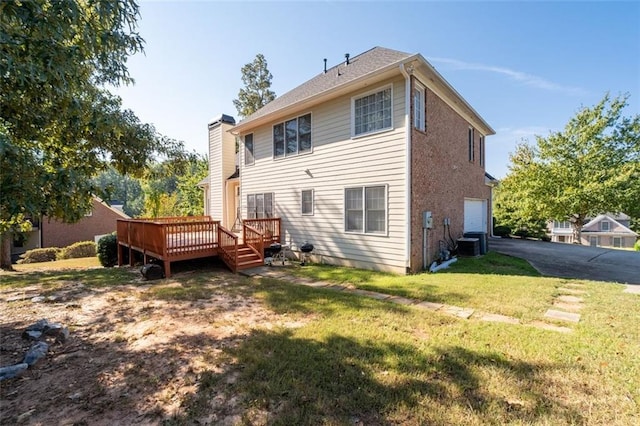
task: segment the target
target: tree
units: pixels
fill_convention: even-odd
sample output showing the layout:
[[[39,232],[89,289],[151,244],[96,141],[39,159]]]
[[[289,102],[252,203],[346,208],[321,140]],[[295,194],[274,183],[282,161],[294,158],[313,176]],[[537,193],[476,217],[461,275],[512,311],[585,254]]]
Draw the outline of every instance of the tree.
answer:
[[[141,123],[132,111],[122,109],[120,99],[110,94],[104,87],[132,83],[125,63],[129,55],[142,51],[144,41],[135,31],[139,8],[134,0],[23,0],[0,1],[0,151],[1,175],[0,201],[1,267],[10,267],[11,231],[19,229],[24,220],[45,215],[69,222],[78,221],[90,207],[91,197],[97,189],[92,183],[91,176],[111,165],[124,174],[141,174],[147,161],[155,155],[179,155],[184,150],[181,143],[159,136],[152,125]]]
[[[208,174],[208,156],[204,156],[194,155],[182,175],[178,176],[177,187],[177,206],[178,214],[182,216],[195,216],[204,214],[204,201],[202,189],[198,187],[198,183],[204,179]]]
[[[257,54],[253,62],[244,65],[241,70],[244,87],[239,90],[238,99],[233,100],[234,105],[241,117],[247,117],[271,101],[275,99],[276,96],[274,92],[270,90],[271,84],[272,76],[267,67],[267,62],[265,58],[262,54]]]
[[[597,105],[580,109],[569,121],[563,131],[553,132],[547,137],[536,136],[536,145],[521,143],[511,157],[510,173],[501,183],[501,192],[507,193],[508,205],[513,217],[554,220],[569,220],[573,225],[575,240],[580,242],[582,229],[586,219],[607,212],[624,212],[634,217],[640,217],[640,135],[640,114],[633,117],[622,117],[622,111],[626,107],[628,96],[611,97],[607,94]],[[499,211],[498,216],[504,213]]]

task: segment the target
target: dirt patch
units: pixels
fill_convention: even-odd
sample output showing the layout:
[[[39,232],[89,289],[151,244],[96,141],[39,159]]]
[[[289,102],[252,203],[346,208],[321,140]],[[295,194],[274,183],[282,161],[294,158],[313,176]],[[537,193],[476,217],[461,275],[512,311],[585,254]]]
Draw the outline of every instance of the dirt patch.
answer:
[[[61,323],[70,328],[70,337],[66,342],[52,345],[47,356],[18,378],[6,380],[0,386],[0,424],[28,423],[33,424],[148,424],[184,414],[182,407],[195,393],[203,376],[227,371],[234,363],[223,350],[240,344],[252,330],[277,327],[298,327],[305,322],[271,312],[260,301],[237,289],[251,284],[246,279],[220,270],[209,277],[201,276],[199,283],[187,285],[197,287],[199,299],[177,300],[186,285],[179,277],[155,282],[105,288],[91,288],[80,282],[64,282],[54,288],[37,285],[18,289],[6,288],[0,292],[0,367],[19,362],[31,343],[20,338],[24,328],[42,318]],[[212,401],[206,421],[219,424],[231,424],[240,419],[239,397]],[[231,373],[226,380],[234,380]]]

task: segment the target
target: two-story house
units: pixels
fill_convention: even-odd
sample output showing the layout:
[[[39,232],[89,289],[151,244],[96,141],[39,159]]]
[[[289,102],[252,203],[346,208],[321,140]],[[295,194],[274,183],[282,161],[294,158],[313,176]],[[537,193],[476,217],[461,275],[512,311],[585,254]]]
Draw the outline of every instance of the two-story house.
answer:
[[[281,217],[284,242],[294,250],[306,241],[314,244],[315,261],[398,272],[419,271],[431,263],[446,244],[468,232],[490,232],[491,187],[485,181],[485,137],[496,132],[421,55],[376,47],[322,72],[308,81],[277,98],[239,123],[224,114],[209,124],[210,166],[207,213],[229,230],[241,219]],[[236,137],[240,142],[239,163],[236,171],[235,156]]]
[[[575,238],[572,225],[569,221],[551,221],[548,226],[549,234],[553,242],[573,243],[598,247],[625,248],[632,248],[639,235],[630,229],[630,217],[623,213],[617,214],[608,213],[601,214],[592,219],[588,220],[581,230],[581,240],[579,241]]]

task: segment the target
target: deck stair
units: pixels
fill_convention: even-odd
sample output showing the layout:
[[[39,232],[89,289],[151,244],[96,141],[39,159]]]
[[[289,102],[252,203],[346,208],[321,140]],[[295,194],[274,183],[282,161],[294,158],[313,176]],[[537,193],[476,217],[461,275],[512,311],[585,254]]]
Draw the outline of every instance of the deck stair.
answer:
[[[236,269],[238,270],[242,270],[264,265],[264,257],[258,254],[251,248],[244,244],[239,246],[237,254],[238,263]]]

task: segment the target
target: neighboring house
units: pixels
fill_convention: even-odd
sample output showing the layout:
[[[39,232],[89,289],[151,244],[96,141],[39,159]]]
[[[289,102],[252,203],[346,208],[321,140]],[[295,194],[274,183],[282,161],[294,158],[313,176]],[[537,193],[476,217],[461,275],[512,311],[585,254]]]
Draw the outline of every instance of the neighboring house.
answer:
[[[435,259],[449,234],[455,239],[470,231],[489,233],[492,179],[485,175],[485,137],[496,133],[490,126],[420,54],[412,54],[376,47],[335,66],[279,97],[236,125],[232,117],[223,115],[209,123],[210,169],[208,214],[229,230],[238,219],[280,217],[282,221],[283,239],[295,251],[305,240],[313,244],[315,261],[398,272],[419,271]],[[240,143],[240,160],[237,173],[234,160],[236,137]],[[423,232],[424,216],[428,229]]]
[[[88,213],[78,222],[69,224],[44,216],[38,221],[33,221],[33,230],[23,238],[14,239],[12,250],[12,257],[16,257],[30,249],[52,247],[64,247],[80,241],[96,241],[102,236],[116,231],[116,219],[130,218],[124,212],[108,205],[97,197],[93,197],[92,204],[92,210]]]
[[[609,213],[599,215],[595,218],[588,221],[583,227],[581,231],[581,239],[580,244],[602,247],[625,248],[632,248],[639,235],[630,229],[630,217],[624,214],[613,214]],[[549,228],[551,240],[555,242],[572,243],[577,242],[574,237],[572,224],[568,221],[554,221],[549,223]]]

